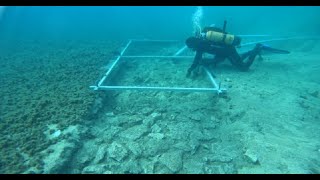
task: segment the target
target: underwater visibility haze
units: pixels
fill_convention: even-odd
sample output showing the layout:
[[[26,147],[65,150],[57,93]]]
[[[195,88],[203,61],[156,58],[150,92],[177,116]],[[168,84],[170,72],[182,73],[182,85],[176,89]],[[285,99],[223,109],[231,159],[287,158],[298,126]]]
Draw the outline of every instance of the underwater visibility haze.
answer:
[[[124,6],[0,6],[0,173],[5,174],[35,173],[40,174],[204,174],[320,174],[320,41],[320,7],[302,6]],[[265,52],[258,55],[248,71],[240,71],[227,60],[216,66],[200,68],[198,77],[188,78],[186,74],[196,53],[185,45],[186,39],[197,34],[207,26],[223,28],[224,24],[228,33],[241,38],[241,44],[235,48],[240,54],[253,49],[258,42],[264,44]],[[217,93],[218,86],[224,89],[223,93]],[[210,61],[212,54],[203,54]]]

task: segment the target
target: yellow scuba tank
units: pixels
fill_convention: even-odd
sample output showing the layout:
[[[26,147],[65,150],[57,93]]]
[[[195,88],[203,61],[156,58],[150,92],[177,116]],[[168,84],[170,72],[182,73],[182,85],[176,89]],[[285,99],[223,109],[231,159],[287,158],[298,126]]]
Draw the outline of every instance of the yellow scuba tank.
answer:
[[[241,40],[240,37],[235,36],[235,35],[223,33],[221,32],[211,31],[207,31],[205,35],[205,38],[210,41],[214,41],[212,42],[228,45],[232,45],[236,46],[240,44]]]
[[[241,41],[241,38],[237,36],[230,34],[226,33],[226,26],[227,22],[225,20],[224,23],[223,29],[211,28],[206,28],[206,30],[204,34],[205,39],[212,41],[219,44],[231,45],[236,46],[240,45]]]

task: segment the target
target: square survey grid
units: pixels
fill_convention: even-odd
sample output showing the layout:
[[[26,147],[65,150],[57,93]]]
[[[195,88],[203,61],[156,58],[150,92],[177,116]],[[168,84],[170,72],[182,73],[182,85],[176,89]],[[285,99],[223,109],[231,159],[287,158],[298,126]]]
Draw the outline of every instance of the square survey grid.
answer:
[[[177,70],[181,66],[185,67],[186,70],[187,65],[184,61],[188,58],[193,58],[193,56],[178,56],[181,54],[185,53],[186,47],[179,46],[179,41],[153,40],[130,40],[117,58],[117,59],[111,62],[105,74],[96,86],[89,86],[95,90],[151,90],[174,91],[183,91],[206,92],[213,92],[215,91],[220,93],[226,90],[220,87],[216,82],[211,73],[205,68],[204,69],[208,77],[209,82],[202,85],[195,83],[186,78],[185,77],[185,71]],[[143,63],[150,59],[149,65],[141,66],[139,70],[135,72],[139,74],[144,73],[148,76],[146,69],[148,69],[152,66],[158,70],[165,67],[172,66],[177,66],[171,69],[174,73],[170,74],[176,74],[175,78],[170,79],[170,77],[165,75],[164,71],[158,71],[164,73],[157,76],[157,80],[152,79],[154,77],[153,71],[148,70],[150,76],[146,77],[138,76],[130,79],[134,81],[126,81],[115,83],[110,83],[113,81],[106,81],[115,69],[120,69],[122,66],[129,67],[133,65],[132,63],[139,65],[140,58],[144,59]],[[139,52],[143,50],[144,55],[136,55],[132,53],[133,50],[127,52],[131,44],[137,42],[140,44]],[[188,82],[189,87],[183,86],[183,82]],[[168,47],[162,46],[167,43],[171,45]],[[192,84],[199,87],[190,87],[190,84]],[[127,85],[119,85],[122,83],[130,83]],[[155,63],[162,65],[162,67],[155,65]],[[173,80],[177,80],[178,77],[179,81],[175,82]],[[164,79],[160,80],[162,75]],[[193,62],[190,60],[189,65]],[[155,51],[151,49],[155,47]],[[143,45],[144,43],[150,45]],[[159,46],[159,43],[163,44]]]

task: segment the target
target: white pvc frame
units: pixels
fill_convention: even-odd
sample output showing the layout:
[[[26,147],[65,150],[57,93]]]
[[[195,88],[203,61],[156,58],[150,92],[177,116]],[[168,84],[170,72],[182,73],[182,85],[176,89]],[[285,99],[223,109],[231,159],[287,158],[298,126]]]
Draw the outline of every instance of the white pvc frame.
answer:
[[[141,41],[144,42],[180,42],[176,40],[159,40],[137,39],[132,39],[130,40],[129,40],[125,47],[117,58],[111,65],[110,67],[105,74],[98,83],[98,84],[94,86],[89,86],[94,90],[156,90],[160,91],[193,92],[215,92],[218,94],[225,92],[226,92],[226,88],[221,88],[220,85],[216,81],[209,70],[205,67],[204,68],[205,71],[207,75],[213,86],[214,87],[208,88],[199,88],[177,87],[157,87],[135,86],[114,86],[102,85],[103,83],[111,73],[114,68],[119,62],[122,58],[194,58],[194,56],[179,56],[186,48],[185,46],[178,51],[174,56],[122,56],[131,44],[133,42]]]

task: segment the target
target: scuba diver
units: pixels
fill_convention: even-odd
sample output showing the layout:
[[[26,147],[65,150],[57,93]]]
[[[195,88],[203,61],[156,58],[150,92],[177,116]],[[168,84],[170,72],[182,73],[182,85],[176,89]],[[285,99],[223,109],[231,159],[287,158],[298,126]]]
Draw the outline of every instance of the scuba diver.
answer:
[[[226,21],[224,21],[223,29],[216,27],[212,26],[206,27],[201,31],[197,33],[195,37],[189,37],[185,42],[188,48],[193,49],[196,53],[194,60],[190,68],[189,68],[186,76],[190,77],[191,73],[200,65],[208,64],[212,64],[215,66],[219,63],[224,61],[227,57],[231,63],[233,65],[242,71],[247,71],[254,61],[257,55],[261,55],[261,51],[264,50],[271,52],[278,53],[287,54],[291,52],[272,48],[266,45],[259,43],[251,50],[241,55],[240,56],[235,47],[240,46],[241,38],[238,36],[233,35],[226,32]],[[202,57],[204,53],[207,53],[215,55],[212,61],[208,61]]]

